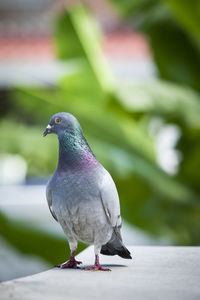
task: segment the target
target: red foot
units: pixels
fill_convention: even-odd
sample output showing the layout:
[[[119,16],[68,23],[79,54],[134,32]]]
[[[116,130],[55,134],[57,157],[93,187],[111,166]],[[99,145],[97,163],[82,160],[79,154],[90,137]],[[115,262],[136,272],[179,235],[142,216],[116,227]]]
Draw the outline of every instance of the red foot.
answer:
[[[99,264],[100,265],[95,265],[91,267],[87,267],[83,270],[87,270],[100,271],[112,271],[108,268],[104,268]]]
[[[90,267],[86,267],[85,270],[89,270],[100,271],[112,271],[108,268],[104,268],[100,265],[99,260],[99,255],[96,254],[95,257],[95,262],[94,266]]]
[[[83,263],[81,261],[77,261],[74,259],[70,259],[70,260],[60,265],[55,266],[62,269],[69,268],[76,269],[78,268],[77,264],[78,265]]]

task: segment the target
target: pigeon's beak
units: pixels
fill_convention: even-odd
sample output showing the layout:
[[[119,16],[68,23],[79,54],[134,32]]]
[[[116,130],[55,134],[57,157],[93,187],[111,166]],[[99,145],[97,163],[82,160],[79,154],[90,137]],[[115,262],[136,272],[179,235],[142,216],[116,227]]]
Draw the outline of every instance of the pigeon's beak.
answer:
[[[48,124],[45,131],[43,132],[43,136],[44,138],[47,134],[51,133],[52,126]]]

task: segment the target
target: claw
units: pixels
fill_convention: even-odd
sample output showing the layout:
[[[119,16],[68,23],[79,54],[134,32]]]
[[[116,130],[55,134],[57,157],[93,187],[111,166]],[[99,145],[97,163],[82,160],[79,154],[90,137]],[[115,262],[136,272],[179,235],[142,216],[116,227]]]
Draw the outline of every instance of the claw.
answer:
[[[69,259],[71,260],[65,262],[65,263],[55,266],[62,269],[69,268],[77,269],[78,268],[77,264],[78,265],[83,263],[81,261],[77,261],[74,259]]]
[[[62,269],[69,268],[73,269],[77,269],[78,268],[77,264],[78,265],[83,263],[80,261],[76,261],[75,258],[75,250],[71,252],[71,255],[69,260],[62,264],[55,266]]]

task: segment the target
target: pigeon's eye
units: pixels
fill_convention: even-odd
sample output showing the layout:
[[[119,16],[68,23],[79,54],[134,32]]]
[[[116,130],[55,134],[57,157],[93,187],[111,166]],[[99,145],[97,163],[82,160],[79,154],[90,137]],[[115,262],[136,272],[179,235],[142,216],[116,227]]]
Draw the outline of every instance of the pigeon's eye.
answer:
[[[61,119],[57,117],[56,119],[55,117],[55,123],[57,124],[61,123]]]

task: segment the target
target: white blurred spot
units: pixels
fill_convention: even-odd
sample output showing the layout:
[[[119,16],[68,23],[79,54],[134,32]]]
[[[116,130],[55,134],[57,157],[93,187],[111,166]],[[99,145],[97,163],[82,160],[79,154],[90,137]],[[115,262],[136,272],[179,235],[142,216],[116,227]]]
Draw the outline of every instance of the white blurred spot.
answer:
[[[0,184],[6,185],[9,184],[19,184],[24,183],[26,176],[27,169],[27,165],[25,161],[21,156],[17,155],[13,155],[9,154],[10,155],[1,155],[0,158]]]
[[[163,123],[162,119],[153,119],[151,126],[150,127],[150,134],[154,136],[157,155],[157,160],[159,165],[163,170],[172,175],[174,175],[178,172],[179,164],[182,158],[181,152],[176,149],[175,148],[177,143],[180,138],[181,134],[181,128],[174,124],[171,124],[167,125]]]

